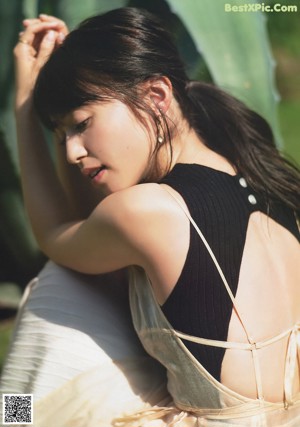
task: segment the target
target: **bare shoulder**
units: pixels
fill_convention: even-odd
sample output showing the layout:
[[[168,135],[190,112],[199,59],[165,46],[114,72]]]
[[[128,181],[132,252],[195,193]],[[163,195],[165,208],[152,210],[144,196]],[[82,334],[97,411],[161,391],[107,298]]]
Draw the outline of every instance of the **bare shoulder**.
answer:
[[[113,221],[119,221],[123,222],[124,218],[137,220],[145,215],[166,214],[174,215],[178,212],[178,208],[172,197],[165,191],[161,185],[153,183],[148,183],[144,184],[139,184],[112,194],[105,198],[98,206],[95,211],[102,215],[109,215]]]
[[[167,239],[170,241],[172,233],[174,234],[174,229],[178,230],[181,226],[183,222],[186,227],[186,218],[183,212],[178,205],[166,190],[160,185],[153,183],[146,183],[137,185],[113,194],[105,198],[98,206],[93,213],[99,216],[119,231],[136,246],[136,243],[142,251],[142,246],[151,244],[156,247],[162,244],[162,240]]]
[[[121,235],[125,237],[129,247],[132,247],[137,255],[135,264],[143,267],[149,277],[158,302],[162,304],[170,293],[182,270],[189,247],[189,238],[190,226],[188,218],[170,193],[176,196],[180,199],[180,195],[171,188],[167,188],[163,185],[153,184],[142,184],[113,195],[105,201],[108,211],[113,215],[116,227]]]

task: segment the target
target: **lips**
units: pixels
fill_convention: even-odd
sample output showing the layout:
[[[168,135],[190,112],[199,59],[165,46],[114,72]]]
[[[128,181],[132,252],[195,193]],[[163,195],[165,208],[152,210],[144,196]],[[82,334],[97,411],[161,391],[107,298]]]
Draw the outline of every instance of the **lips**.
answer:
[[[99,173],[105,169],[105,166],[101,166],[97,168],[85,168],[81,170],[82,174],[85,176],[91,178],[89,179],[94,179]]]
[[[88,174],[88,175],[90,178],[91,179],[95,178],[96,175],[97,177],[98,173],[99,173],[106,167],[102,166],[101,167]]]

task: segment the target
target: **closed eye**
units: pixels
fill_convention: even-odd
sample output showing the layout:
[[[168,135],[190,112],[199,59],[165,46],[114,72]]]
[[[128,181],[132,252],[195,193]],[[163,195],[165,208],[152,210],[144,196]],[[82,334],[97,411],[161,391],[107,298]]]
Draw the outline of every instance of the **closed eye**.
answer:
[[[85,132],[83,131],[87,128],[90,118],[88,118],[84,120],[75,125],[74,128],[75,133],[80,133]]]
[[[69,132],[69,134],[73,135],[78,134],[82,134],[86,129],[89,123],[90,119],[91,118],[88,118],[78,123],[73,125]],[[60,145],[66,145],[67,137],[65,132],[63,132],[57,128],[56,127],[55,132],[56,134]]]

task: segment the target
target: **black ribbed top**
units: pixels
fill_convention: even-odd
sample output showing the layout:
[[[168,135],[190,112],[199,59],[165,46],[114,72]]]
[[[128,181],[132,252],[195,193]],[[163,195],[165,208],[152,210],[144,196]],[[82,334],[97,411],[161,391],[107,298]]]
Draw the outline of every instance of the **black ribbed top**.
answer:
[[[172,170],[161,182],[172,187],[183,197],[191,215],[204,235],[215,255],[234,295],[236,294],[242,257],[250,214],[257,210],[267,213],[267,206],[249,187],[246,182],[240,175],[232,176],[226,173],[207,167],[195,164],[176,164]],[[178,281],[169,297],[162,307],[163,313],[175,329],[193,336],[223,341],[227,340],[229,324],[232,312],[232,303],[218,272],[206,248],[192,225],[190,229],[190,244],[185,263]],[[218,380],[220,380],[221,366],[225,350],[220,348],[200,345],[185,340],[185,344],[202,365]],[[274,205],[268,215],[282,225],[300,239],[299,233],[293,212],[281,205]]]

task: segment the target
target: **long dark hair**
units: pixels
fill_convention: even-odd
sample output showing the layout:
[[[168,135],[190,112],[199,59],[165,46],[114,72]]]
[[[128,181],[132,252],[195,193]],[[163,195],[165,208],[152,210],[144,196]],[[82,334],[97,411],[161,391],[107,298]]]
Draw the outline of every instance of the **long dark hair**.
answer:
[[[170,35],[162,26],[158,18],[146,11],[135,8],[121,8],[86,20],[67,36],[62,46],[55,51],[42,69],[37,81],[34,93],[35,106],[43,122],[47,127],[56,128],[56,118],[86,104],[107,99],[117,99],[128,105],[140,121],[146,125],[141,111],[148,113],[157,127],[157,118],[151,108],[144,102],[141,90],[142,84],[149,79],[164,76],[168,77],[172,83],[174,96],[180,107],[183,116],[208,147],[225,157],[249,183],[255,191],[267,198],[269,202],[276,201],[282,202],[300,215],[300,174],[296,167],[283,158],[276,148],[271,129],[265,120],[242,103],[213,85],[199,82],[190,82],[186,74],[185,69]],[[162,171],[157,170],[156,156],[162,145],[157,143],[154,151],[152,172],[147,179],[154,181],[160,179]],[[174,130],[170,125],[167,117],[163,116],[165,139],[172,149],[172,134]]]

